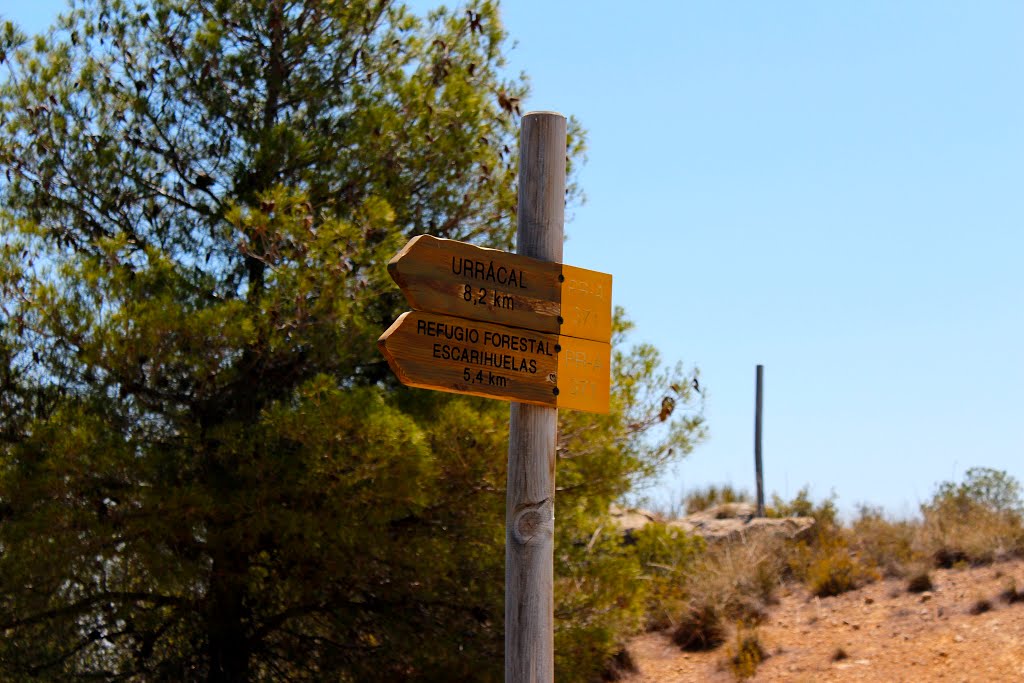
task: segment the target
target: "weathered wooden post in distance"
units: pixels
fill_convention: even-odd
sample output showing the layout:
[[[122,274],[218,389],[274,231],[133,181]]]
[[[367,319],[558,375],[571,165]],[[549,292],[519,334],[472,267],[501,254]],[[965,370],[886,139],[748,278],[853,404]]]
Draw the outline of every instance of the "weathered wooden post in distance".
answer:
[[[755,471],[756,475],[757,517],[765,517],[765,512],[762,460],[762,422],[763,400],[763,365],[758,364],[756,368],[755,428]]]
[[[553,681],[553,562],[555,467],[558,407],[607,414],[610,401],[611,275],[562,264],[566,155],[566,119],[560,113],[530,112],[522,118],[516,255],[425,235],[412,238],[387,266],[414,311],[403,313],[378,340],[378,347],[403,385],[512,401],[509,438],[506,522],[505,675],[506,683],[549,683]]]

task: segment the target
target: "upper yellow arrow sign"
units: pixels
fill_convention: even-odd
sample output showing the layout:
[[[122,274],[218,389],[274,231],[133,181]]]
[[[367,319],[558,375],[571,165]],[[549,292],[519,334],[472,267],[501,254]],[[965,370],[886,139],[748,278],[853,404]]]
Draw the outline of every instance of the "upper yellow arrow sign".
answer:
[[[542,261],[512,253],[480,247],[462,242],[421,235],[410,240],[388,265],[389,273],[402,290],[410,305],[415,309],[601,342],[609,342],[611,337],[611,275],[557,263]]]

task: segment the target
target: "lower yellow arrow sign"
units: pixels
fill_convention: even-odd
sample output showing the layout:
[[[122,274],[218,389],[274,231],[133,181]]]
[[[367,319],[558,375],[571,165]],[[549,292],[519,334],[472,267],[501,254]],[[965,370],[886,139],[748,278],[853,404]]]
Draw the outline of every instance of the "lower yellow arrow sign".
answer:
[[[472,321],[455,317],[413,311],[402,314],[378,340],[378,346],[403,385],[545,406],[604,413],[609,411],[610,385],[610,344]]]

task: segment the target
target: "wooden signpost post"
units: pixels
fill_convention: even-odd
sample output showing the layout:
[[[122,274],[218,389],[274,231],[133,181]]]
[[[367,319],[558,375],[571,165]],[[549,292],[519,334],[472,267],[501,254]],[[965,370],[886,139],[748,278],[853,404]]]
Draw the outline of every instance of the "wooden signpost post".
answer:
[[[522,119],[516,255],[425,235],[413,238],[391,261],[387,268],[414,310],[401,315],[378,340],[379,348],[403,385],[511,401],[506,527],[505,683],[551,683],[553,679],[553,545],[557,408],[608,413],[610,396],[611,276],[563,264],[562,257],[566,160],[566,121],[562,114],[530,111]]]

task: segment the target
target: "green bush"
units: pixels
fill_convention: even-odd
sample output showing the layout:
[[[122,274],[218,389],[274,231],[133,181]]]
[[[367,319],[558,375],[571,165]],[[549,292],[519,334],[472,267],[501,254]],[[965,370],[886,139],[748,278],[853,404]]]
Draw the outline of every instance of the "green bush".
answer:
[[[703,539],[686,533],[681,528],[655,521],[634,532],[632,536],[634,542],[633,549],[646,590],[646,629],[659,630],[671,627],[675,617],[685,606],[688,579],[696,562],[704,554],[705,544]]]
[[[729,668],[738,681],[749,679],[755,675],[757,667],[766,659],[768,655],[760,640],[759,632],[754,628],[741,627],[736,630],[734,643],[730,648],[728,663]]]
[[[734,488],[731,484],[712,485],[689,492],[684,498],[684,506],[686,514],[691,514],[702,511],[711,507],[722,504],[751,501],[751,497],[748,492]]]
[[[779,518],[784,517],[814,517],[816,528],[829,527],[837,527],[838,510],[835,503],[836,497],[834,493],[816,505],[810,498],[809,487],[803,486],[792,500],[786,501],[776,494],[772,495],[772,504],[766,508],[766,516]]]
[[[937,566],[948,567],[963,564],[985,564],[1006,557],[1024,552],[1024,527],[1019,482],[1005,472],[988,468],[971,468],[966,472],[964,481],[959,483],[944,482],[939,485],[932,499],[921,507],[923,519],[917,544],[921,552],[929,556]]]
[[[563,523],[568,529],[577,524],[580,533],[572,542],[567,538],[556,545],[554,599],[555,635],[555,664],[558,680],[584,682],[598,679],[623,647],[627,638],[641,629],[647,599],[648,584],[640,579],[640,567],[634,547],[624,544],[621,535],[607,523],[601,524],[599,519],[588,522],[582,510],[565,509]]]
[[[944,482],[940,484],[932,502],[959,506],[963,512],[968,512],[974,507],[978,506],[996,513],[1019,515],[1024,507],[1021,497],[1021,488],[1019,482],[1005,471],[982,467],[976,467],[966,470],[964,481],[958,484],[951,482]]]

